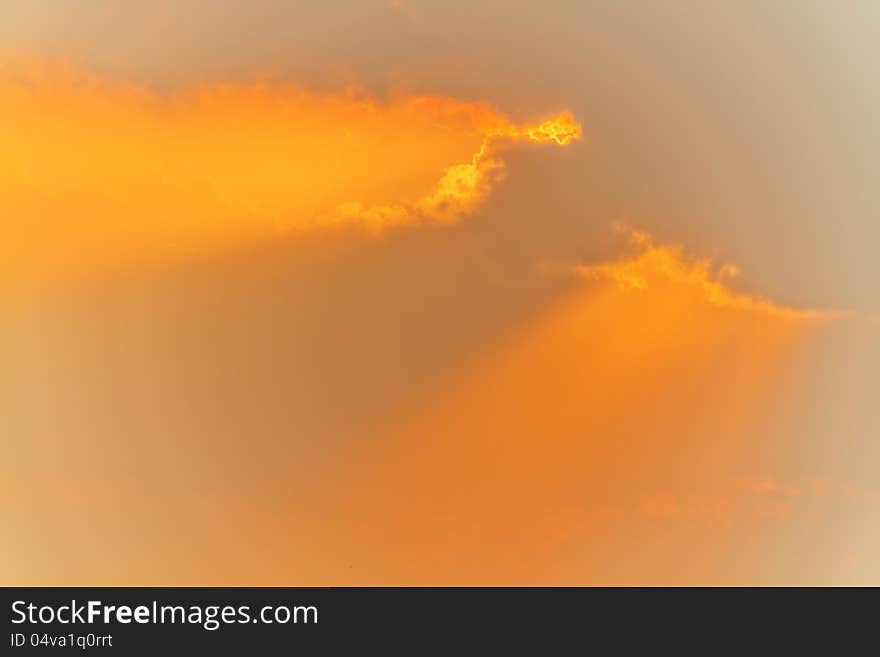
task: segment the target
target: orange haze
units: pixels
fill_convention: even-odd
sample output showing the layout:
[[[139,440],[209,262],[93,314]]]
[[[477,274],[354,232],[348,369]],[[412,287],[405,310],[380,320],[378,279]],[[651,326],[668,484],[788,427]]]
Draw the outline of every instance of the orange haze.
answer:
[[[645,234],[635,234],[641,250],[633,259],[597,266],[562,300],[409,411],[390,421],[388,431],[348,456],[319,488],[330,492],[313,498],[315,515],[290,517],[272,531],[292,531],[297,557],[267,566],[272,575],[313,583],[426,584],[548,584],[737,582],[751,566],[738,552],[744,534],[764,528],[789,502],[789,487],[764,482],[754,471],[766,448],[760,441],[795,349],[821,317],[730,291],[722,281],[710,278],[708,263],[688,258],[677,247],[655,246]],[[640,285],[620,285],[637,272]],[[316,550],[301,547],[303,535]]]

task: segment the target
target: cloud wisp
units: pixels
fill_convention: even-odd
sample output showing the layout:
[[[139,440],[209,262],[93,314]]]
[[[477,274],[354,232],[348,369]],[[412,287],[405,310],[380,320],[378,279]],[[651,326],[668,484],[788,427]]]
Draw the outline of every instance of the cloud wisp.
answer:
[[[712,260],[693,257],[686,254],[680,245],[656,244],[648,233],[632,229],[620,224],[615,224],[615,229],[625,235],[635,253],[612,261],[590,264],[576,265],[569,270],[582,279],[614,282],[621,291],[645,292],[654,287],[671,286],[687,291],[708,304],[720,308],[766,314],[797,319],[822,319],[844,316],[845,313],[796,308],[780,305],[766,298],[733,291],[729,286],[729,282],[740,274],[736,266],[728,264],[713,266]]]
[[[519,141],[537,143],[551,143],[561,146],[565,146],[582,137],[581,128],[570,113],[564,112],[536,124],[515,125],[504,118],[499,118],[496,125],[487,131],[479,149],[472,156],[469,162],[452,165],[446,169],[433,192],[409,204],[391,203],[367,206],[359,202],[348,202],[339,207],[338,215],[341,219],[380,229],[392,225],[407,224],[422,220],[438,223],[451,223],[472,212],[489,194],[494,183],[499,180],[504,169],[504,161],[493,151],[493,147],[502,140]]]

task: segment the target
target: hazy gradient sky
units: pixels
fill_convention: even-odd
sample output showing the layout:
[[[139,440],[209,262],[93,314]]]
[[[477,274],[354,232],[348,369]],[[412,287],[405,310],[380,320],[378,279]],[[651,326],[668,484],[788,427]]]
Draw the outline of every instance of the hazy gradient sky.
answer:
[[[0,538],[8,549],[0,573],[7,584],[879,583],[880,579],[879,411],[880,349],[880,127],[880,10],[871,2],[280,2],[5,0],[0,7],[0,351]]]

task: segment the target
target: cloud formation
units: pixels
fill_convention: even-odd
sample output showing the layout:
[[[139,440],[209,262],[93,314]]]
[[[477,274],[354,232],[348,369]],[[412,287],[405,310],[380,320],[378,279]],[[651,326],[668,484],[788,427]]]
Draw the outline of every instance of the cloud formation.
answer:
[[[649,234],[615,223],[615,228],[626,235],[636,253],[613,261],[575,266],[572,271],[577,275],[586,279],[614,282],[620,290],[644,292],[650,289],[662,286],[671,286],[688,291],[702,301],[721,308],[803,319],[829,317],[835,314],[811,309],[799,309],[783,306],[763,297],[736,292],[730,289],[728,282],[739,275],[738,267],[727,264],[714,267],[711,260],[688,256],[679,245],[656,245]]]
[[[0,59],[0,140],[5,146],[0,168],[0,212],[5,218],[0,236],[5,278],[30,270],[124,264],[163,252],[197,250],[283,231],[301,232],[344,227],[377,231],[393,226],[453,222],[473,211],[488,196],[505,166],[498,147],[502,142],[568,144],[580,136],[580,127],[567,112],[533,123],[519,124],[487,103],[397,92],[381,99],[355,89],[336,94],[314,92],[275,80],[203,85],[162,94],[143,86],[102,78],[58,62]]]
[[[447,168],[432,193],[418,199],[410,204],[384,204],[365,207],[361,202],[349,202],[339,207],[339,216],[348,221],[352,221],[376,228],[408,223],[422,219],[440,223],[449,223],[473,211],[489,194],[493,183],[499,179],[504,167],[504,161],[493,152],[493,148],[500,140],[513,140],[537,143],[554,143],[562,147],[581,138],[581,128],[570,113],[565,112],[533,125],[516,125],[503,118],[487,131],[480,147],[472,156],[470,162],[456,164]]]

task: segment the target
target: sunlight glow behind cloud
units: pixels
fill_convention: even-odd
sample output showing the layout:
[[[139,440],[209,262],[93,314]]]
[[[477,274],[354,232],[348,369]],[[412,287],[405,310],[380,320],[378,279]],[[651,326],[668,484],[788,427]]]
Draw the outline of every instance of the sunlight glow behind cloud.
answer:
[[[562,113],[534,125],[513,125],[503,118],[487,132],[479,149],[471,158],[470,162],[453,165],[447,168],[432,194],[421,198],[409,205],[399,204],[385,204],[366,207],[360,202],[349,202],[339,207],[339,214],[344,220],[360,223],[378,229],[391,225],[405,224],[425,219],[438,223],[449,223],[470,212],[489,195],[493,182],[499,179],[504,167],[503,160],[492,154],[492,148],[501,140],[514,140],[538,143],[554,143],[560,146],[565,146],[581,137],[581,129],[570,113]]]

